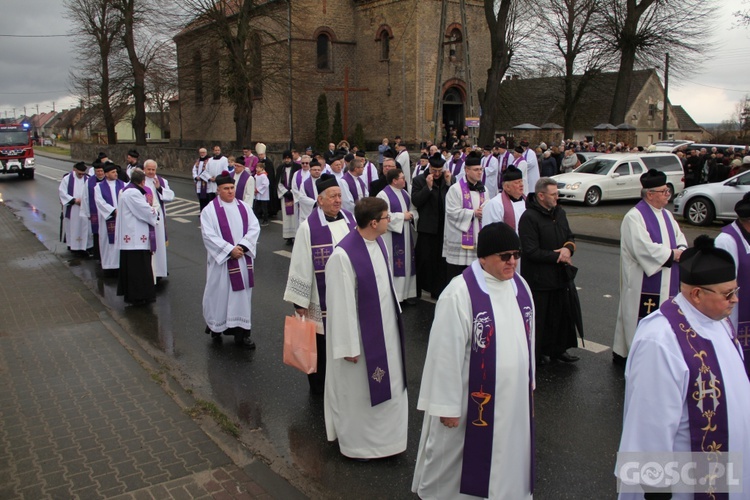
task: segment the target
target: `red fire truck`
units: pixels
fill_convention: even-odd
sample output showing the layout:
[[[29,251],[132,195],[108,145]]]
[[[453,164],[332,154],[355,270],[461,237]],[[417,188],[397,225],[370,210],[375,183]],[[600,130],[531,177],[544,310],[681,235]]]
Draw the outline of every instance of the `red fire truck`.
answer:
[[[35,162],[32,138],[30,128],[30,123],[0,123],[0,173],[5,174],[17,173],[20,178],[33,179],[35,171]]]

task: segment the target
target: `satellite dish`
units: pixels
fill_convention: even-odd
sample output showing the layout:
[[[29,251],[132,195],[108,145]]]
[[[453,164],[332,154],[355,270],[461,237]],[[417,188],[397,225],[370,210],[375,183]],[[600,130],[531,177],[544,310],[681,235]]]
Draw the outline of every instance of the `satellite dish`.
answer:
[[[657,104],[657,108],[660,112],[661,111],[664,109],[664,102],[662,101],[658,101]]]

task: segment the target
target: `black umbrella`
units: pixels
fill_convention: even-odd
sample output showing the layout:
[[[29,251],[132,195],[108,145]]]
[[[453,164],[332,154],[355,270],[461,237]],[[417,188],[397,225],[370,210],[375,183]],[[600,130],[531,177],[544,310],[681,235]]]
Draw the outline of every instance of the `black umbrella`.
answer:
[[[575,324],[578,334],[582,341],[582,346],[586,346],[583,340],[584,336],[582,313],[580,301],[574,280],[578,272],[578,268],[572,265],[565,265],[565,271],[568,279],[566,292],[567,308]]]

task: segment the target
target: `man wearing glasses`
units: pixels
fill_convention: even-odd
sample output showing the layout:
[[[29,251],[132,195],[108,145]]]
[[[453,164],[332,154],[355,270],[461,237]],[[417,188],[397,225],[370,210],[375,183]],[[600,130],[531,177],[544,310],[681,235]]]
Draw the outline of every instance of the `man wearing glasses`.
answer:
[[[675,296],[678,292],[679,279],[677,267],[682,252],[687,246],[686,239],[669,210],[664,209],[669,202],[671,192],[667,185],[666,174],[653,168],[640,176],[642,200],[626,214],[621,226],[620,279],[620,301],[613,347],[613,362],[624,366],[639,321],[654,311],[666,300]]]
[[[715,247],[712,239],[705,235],[696,238],[693,246],[682,253],[679,264],[680,291],[674,298],[666,301],[638,325],[625,369],[626,384],[623,428],[616,469],[620,498],[651,498],[671,498],[677,488],[691,485],[685,481],[674,482],[662,474],[660,482],[642,476],[643,485],[630,472],[634,460],[645,463],[664,460],[665,454],[681,468],[692,463],[690,477],[694,480],[689,497],[739,498],[747,494],[719,495],[726,491],[727,479],[737,480],[742,492],[747,492],[750,475],[750,403],[750,386],[741,355],[741,346],[729,317],[738,302],[740,289],[735,278],[735,263],[729,252]],[[732,479],[724,475],[707,476],[705,472],[719,469],[700,467],[700,459],[716,462],[721,455],[728,460],[725,470],[734,465]],[[680,452],[691,452],[690,458],[680,460]],[[708,488],[715,488],[716,496],[706,494]],[[737,463],[736,457],[744,457],[743,462]]]

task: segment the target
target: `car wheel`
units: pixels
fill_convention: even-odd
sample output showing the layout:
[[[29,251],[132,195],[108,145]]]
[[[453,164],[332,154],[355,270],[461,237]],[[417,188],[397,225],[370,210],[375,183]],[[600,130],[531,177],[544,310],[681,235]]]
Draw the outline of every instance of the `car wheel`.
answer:
[[[713,222],[715,215],[715,210],[712,204],[708,199],[701,197],[697,197],[689,202],[686,206],[684,213],[684,217],[689,223],[700,226],[708,226]]]
[[[587,190],[585,195],[584,200],[585,205],[590,206],[596,206],[600,203],[601,199],[601,192],[600,188],[596,187],[592,187]]]

